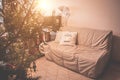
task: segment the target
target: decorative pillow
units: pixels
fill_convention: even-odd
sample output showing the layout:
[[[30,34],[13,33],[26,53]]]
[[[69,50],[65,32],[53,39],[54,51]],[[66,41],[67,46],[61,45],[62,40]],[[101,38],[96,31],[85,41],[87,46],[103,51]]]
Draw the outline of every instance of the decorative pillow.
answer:
[[[57,31],[56,35],[55,42],[60,42],[61,39],[64,33],[69,32],[67,31]]]
[[[61,36],[62,38],[63,31],[57,31],[56,35],[55,42],[60,42]]]
[[[62,35],[60,42],[60,45],[75,45],[77,37],[77,32],[64,32]]]

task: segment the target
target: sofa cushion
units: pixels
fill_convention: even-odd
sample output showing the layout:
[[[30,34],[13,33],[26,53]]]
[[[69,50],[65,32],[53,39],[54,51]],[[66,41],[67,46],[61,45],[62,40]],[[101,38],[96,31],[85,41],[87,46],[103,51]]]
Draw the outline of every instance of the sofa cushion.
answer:
[[[60,41],[60,45],[75,45],[77,37],[77,32],[72,32],[66,31],[68,32],[64,32],[62,36]]]
[[[51,60],[60,65],[66,67],[70,69],[78,72],[78,68],[77,63],[78,65],[77,61],[78,61],[76,50],[77,50],[77,46],[66,46],[60,45],[56,42],[54,41],[50,41],[52,42],[49,42],[47,46],[49,47],[43,47],[49,49],[46,51],[48,51],[45,55],[47,59]]]
[[[63,34],[63,31],[57,31],[56,35],[55,42],[60,42],[60,40]]]
[[[72,46],[70,46],[58,45],[60,44],[54,41],[52,41],[48,43],[49,49],[50,50],[52,55],[56,55],[55,56],[60,58],[63,59],[71,61],[72,60],[76,57],[74,56],[76,52],[77,46],[76,45]]]

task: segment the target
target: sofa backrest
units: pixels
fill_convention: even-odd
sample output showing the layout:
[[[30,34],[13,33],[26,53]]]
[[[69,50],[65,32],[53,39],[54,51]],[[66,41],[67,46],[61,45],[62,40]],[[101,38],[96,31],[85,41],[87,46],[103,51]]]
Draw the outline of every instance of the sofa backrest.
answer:
[[[110,49],[111,47],[112,32],[112,31],[99,30],[95,29],[84,28],[72,27],[64,27],[60,30],[65,31],[74,31],[78,32],[77,44],[80,45],[88,46],[93,47],[100,49]]]

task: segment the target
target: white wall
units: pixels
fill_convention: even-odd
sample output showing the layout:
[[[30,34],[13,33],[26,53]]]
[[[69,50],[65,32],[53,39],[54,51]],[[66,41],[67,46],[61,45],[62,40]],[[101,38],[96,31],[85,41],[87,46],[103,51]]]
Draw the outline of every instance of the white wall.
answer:
[[[69,18],[68,25],[68,26],[81,27],[85,27],[99,29],[112,30],[114,35],[115,35],[113,39],[113,50],[112,48],[113,52],[112,55],[114,59],[115,60],[119,60],[120,62],[120,0],[54,0],[55,6],[56,7],[63,5],[65,5],[69,7],[70,8],[70,12],[71,14]]]
[[[117,0],[73,0],[73,5],[70,6],[71,10],[71,15],[69,21],[69,25],[81,27],[85,27],[84,26],[92,28],[105,29],[113,30],[115,35],[116,35],[120,36],[120,0],[119,1]]]

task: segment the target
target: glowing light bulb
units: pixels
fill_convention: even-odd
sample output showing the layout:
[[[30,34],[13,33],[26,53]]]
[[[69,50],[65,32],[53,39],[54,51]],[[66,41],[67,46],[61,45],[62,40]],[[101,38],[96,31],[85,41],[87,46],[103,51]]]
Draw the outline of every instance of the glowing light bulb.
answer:
[[[38,0],[37,3],[37,10],[41,10],[45,15],[50,15],[53,8],[52,3],[51,4],[50,0]]]

